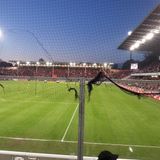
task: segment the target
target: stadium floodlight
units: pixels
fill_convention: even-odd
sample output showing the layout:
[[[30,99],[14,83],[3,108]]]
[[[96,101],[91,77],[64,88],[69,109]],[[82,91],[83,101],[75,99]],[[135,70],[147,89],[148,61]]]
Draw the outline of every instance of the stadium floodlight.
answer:
[[[132,31],[128,31],[128,35],[129,37],[132,33]]]
[[[160,31],[157,29],[153,30],[153,32],[157,34],[160,33]]]
[[[140,45],[140,44],[136,42],[133,46],[134,48],[138,48]]]
[[[135,48],[133,44],[130,48],[130,51],[134,50]]]
[[[148,33],[145,38],[148,40],[152,39],[154,36],[154,34],[152,33]]]
[[[107,67],[107,63],[105,63],[102,65],[106,68]]]
[[[40,63],[40,62],[36,62],[36,63],[39,67]]]
[[[143,42],[139,40],[137,41],[135,42],[141,44],[143,43]]]
[[[72,67],[75,67],[76,63],[74,62],[72,63],[71,61],[69,65]]]
[[[98,65],[95,63],[94,62],[93,67],[96,67]]]
[[[16,62],[19,67],[20,63],[20,62],[18,61]]]
[[[30,65],[30,62],[28,61],[27,60],[26,65]]]
[[[141,41],[142,45],[143,44],[147,41],[146,40],[144,37]]]
[[[83,63],[84,68],[86,65],[86,63]]]
[[[68,64],[71,66],[74,64],[71,62]]]
[[[0,28],[0,39],[4,38],[3,37],[3,32]]]
[[[50,62],[46,62],[46,65],[49,66],[50,64]]]

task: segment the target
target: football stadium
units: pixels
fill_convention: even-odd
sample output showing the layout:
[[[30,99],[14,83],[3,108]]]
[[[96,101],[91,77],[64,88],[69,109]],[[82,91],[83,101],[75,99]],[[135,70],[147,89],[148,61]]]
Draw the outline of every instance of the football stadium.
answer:
[[[160,6],[157,1],[140,1],[136,0],[132,2],[123,0],[117,1],[61,1],[39,0],[31,1],[24,0],[2,1],[0,3],[0,18],[0,47],[0,159],[5,160],[100,160],[159,160],[160,154],[160,44]],[[101,151],[106,151],[107,155],[100,156]]]

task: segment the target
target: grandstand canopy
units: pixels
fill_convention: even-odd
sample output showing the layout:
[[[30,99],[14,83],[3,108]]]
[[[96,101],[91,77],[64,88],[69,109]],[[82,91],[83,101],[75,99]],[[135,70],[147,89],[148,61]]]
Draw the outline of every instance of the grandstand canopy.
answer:
[[[137,26],[127,38],[122,42],[118,48],[119,49],[133,51],[152,53],[159,53],[160,55],[160,5],[158,5],[142,22],[141,24]]]

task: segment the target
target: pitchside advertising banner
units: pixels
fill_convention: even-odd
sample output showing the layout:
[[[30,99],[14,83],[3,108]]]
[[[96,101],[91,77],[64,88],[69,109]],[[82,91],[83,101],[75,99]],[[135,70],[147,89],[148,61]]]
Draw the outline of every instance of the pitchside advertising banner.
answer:
[[[131,63],[131,65],[130,69],[133,70],[137,70],[138,68],[138,63]]]

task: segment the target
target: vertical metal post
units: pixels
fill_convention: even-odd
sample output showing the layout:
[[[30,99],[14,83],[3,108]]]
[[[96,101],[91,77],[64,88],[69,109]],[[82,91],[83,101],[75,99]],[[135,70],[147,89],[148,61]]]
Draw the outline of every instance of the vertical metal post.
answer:
[[[35,81],[35,95],[37,95],[37,80],[38,72],[37,74],[38,70],[38,66],[36,64],[36,71],[35,76],[36,74]]]
[[[70,69],[68,64],[68,71],[67,75],[69,78],[70,73]]]
[[[79,120],[78,127],[78,155],[77,159],[79,160],[83,160],[83,149],[84,133],[84,121],[85,107],[84,108],[85,104],[85,80],[83,77],[80,81],[80,87],[79,102],[79,118],[78,122]]]
[[[85,72],[84,70],[85,76],[84,74],[85,78],[87,75],[86,68],[86,64],[85,67]]]
[[[54,78],[54,64],[52,64],[52,78]]]
[[[17,66],[17,78],[19,75],[19,63]]]

